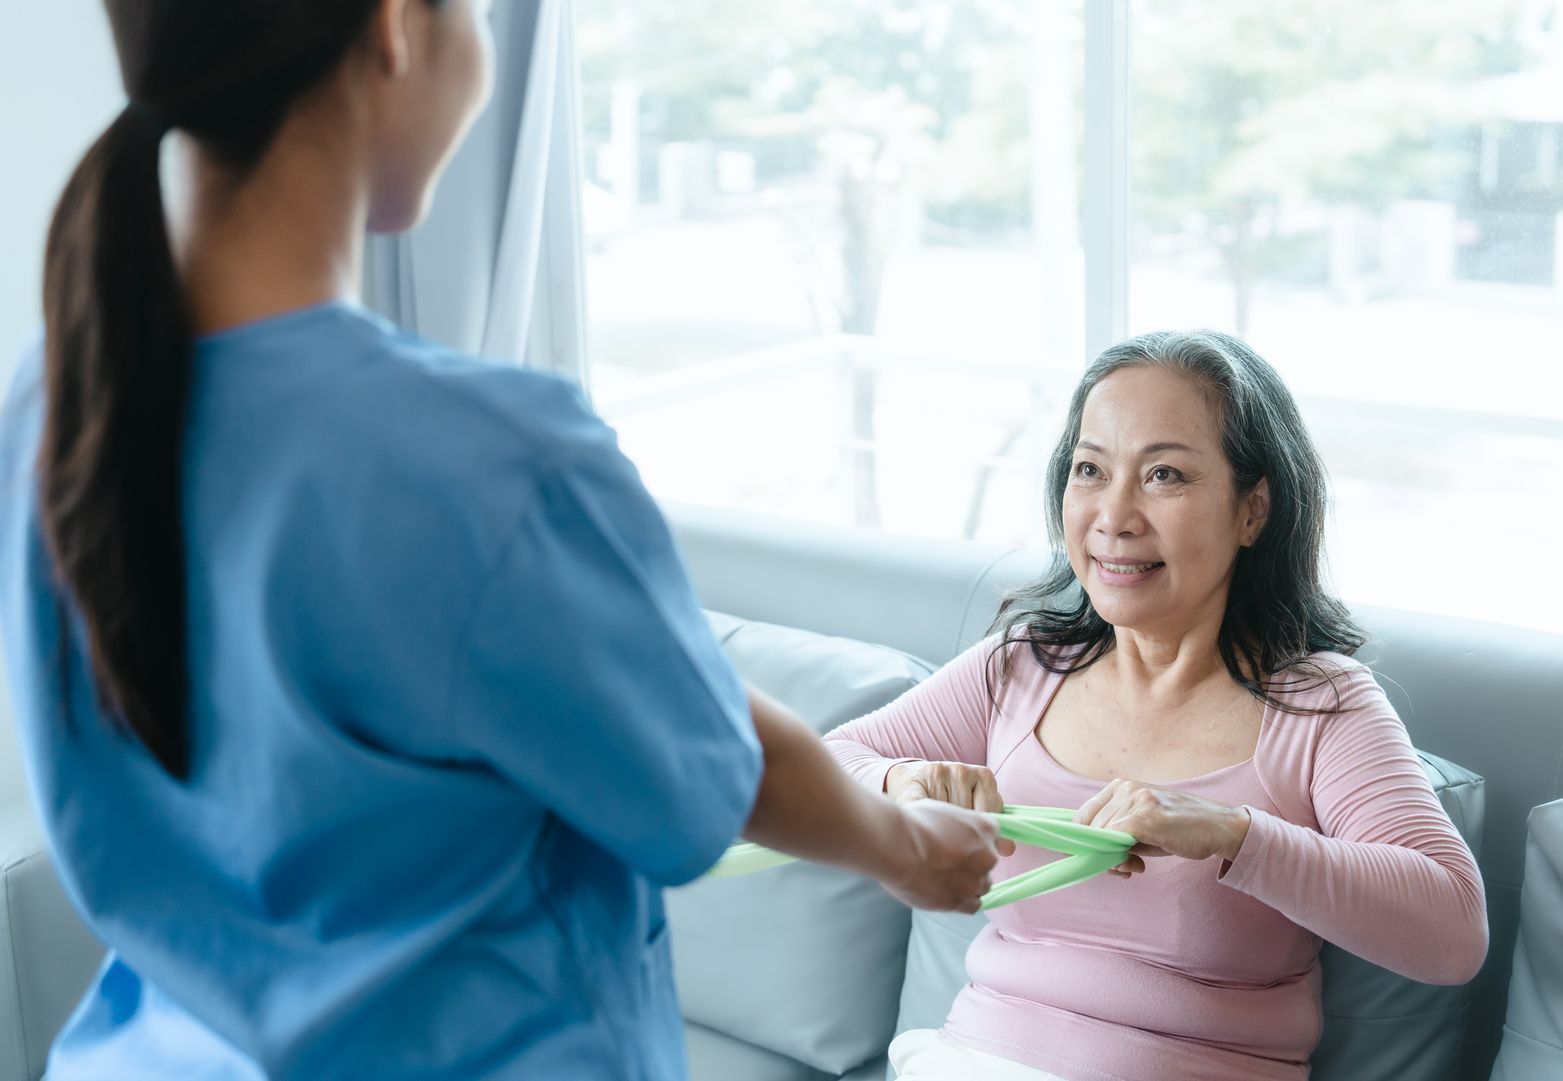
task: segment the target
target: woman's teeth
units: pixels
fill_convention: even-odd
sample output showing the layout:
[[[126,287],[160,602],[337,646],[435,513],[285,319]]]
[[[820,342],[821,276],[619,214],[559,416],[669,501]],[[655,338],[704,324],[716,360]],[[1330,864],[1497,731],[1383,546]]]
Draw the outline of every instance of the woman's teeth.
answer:
[[[1159,562],[1136,564],[1119,564],[1098,560],[1099,564],[1106,570],[1112,573],[1125,575],[1130,574],[1141,573],[1163,565]]]

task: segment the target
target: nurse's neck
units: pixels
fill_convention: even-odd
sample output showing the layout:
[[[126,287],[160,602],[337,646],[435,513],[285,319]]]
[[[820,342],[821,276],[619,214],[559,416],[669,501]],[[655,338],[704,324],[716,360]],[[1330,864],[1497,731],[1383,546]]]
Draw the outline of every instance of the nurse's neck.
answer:
[[[369,168],[361,117],[348,100],[332,95],[297,105],[258,165],[240,180],[190,137],[175,131],[166,144],[163,175],[170,239],[197,335],[209,334],[325,302],[357,300],[369,199]]]

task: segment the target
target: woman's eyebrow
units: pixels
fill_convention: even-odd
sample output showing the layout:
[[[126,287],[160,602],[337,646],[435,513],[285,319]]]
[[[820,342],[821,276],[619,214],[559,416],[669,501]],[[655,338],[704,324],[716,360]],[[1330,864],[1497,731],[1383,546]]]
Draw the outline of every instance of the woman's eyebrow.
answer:
[[[1196,448],[1176,442],[1159,442],[1144,447],[1141,452],[1142,457],[1148,456],[1170,450],[1183,451],[1196,455],[1200,453]]]
[[[1195,448],[1185,444],[1174,442],[1158,442],[1144,447],[1140,452],[1140,457],[1146,457],[1168,450],[1184,451],[1196,455],[1201,453]],[[1102,447],[1089,441],[1082,440],[1076,443],[1076,449],[1082,449],[1098,453],[1106,453]]]

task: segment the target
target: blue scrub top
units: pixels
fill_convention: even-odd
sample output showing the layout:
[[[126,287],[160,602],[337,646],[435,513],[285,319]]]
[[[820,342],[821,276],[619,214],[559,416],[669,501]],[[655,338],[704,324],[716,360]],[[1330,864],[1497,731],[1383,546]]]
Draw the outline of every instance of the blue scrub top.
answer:
[[[74,616],[68,690],[57,669],[57,597],[38,530],[33,470],[41,423],[38,351],[25,360],[0,419],[0,615],[32,794],[72,899],[112,952],[50,1058],[50,1078],[499,1078],[666,1081],[688,1075],[660,888],[698,877],[737,835],[755,799],[761,762],[742,687],[709,632],[665,524],[613,435],[567,382],[449,354],[350,306],[332,303],[201,339],[196,350],[184,468],[193,776],[179,785],[99,715]]]

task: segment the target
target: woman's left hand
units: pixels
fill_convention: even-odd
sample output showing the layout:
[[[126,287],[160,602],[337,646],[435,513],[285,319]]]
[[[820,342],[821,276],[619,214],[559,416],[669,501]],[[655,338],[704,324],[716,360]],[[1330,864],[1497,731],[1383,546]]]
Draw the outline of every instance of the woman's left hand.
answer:
[[[1228,860],[1235,859],[1247,834],[1251,817],[1246,808],[1222,805],[1182,792],[1120,779],[1111,782],[1077,811],[1075,822],[1127,832],[1139,840],[1128,859],[1112,872],[1126,878],[1145,869],[1142,857],[1172,855],[1199,861],[1216,855]]]

